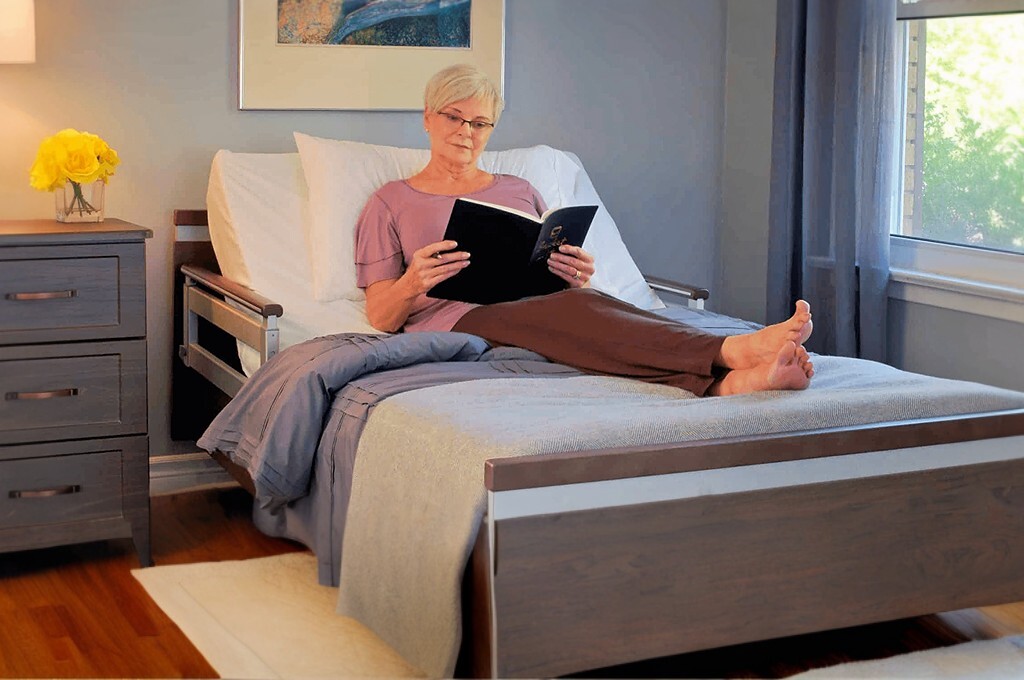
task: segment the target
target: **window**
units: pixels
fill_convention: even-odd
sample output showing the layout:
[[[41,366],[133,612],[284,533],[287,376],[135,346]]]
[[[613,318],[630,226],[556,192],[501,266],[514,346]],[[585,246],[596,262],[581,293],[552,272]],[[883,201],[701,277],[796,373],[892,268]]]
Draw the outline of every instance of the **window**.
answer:
[[[900,17],[929,16],[929,11],[945,15],[903,21],[905,70],[903,188],[902,218],[894,228],[895,235],[977,248],[1024,254],[1024,76],[1024,3],[1013,0],[964,2],[955,0],[900,0]],[[1022,12],[976,16],[944,16],[961,13],[958,9]]]
[[[898,119],[905,141],[901,148],[903,210],[897,210],[890,251],[890,296],[896,299],[1024,323],[1024,77],[1024,0],[895,0],[902,31],[904,115]]]

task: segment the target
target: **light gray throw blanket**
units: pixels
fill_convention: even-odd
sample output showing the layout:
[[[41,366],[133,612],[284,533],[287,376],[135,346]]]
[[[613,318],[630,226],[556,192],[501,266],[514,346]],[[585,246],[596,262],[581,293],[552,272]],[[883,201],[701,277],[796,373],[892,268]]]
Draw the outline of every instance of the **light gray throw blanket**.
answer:
[[[232,461],[247,469],[254,481],[257,502],[264,508],[275,509],[308,493],[311,473],[325,418],[335,394],[362,376],[433,362],[480,361],[492,349],[482,338],[464,333],[416,333],[392,335],[369,335],[349,333],[319,337],[299,344],[274,356],[247,381],[225,409],[220,412],[197,442],[198,446],[211,452],[218,450],[228,454]]]
[[[804,392],[769,392],[721,398],[700,398],[679,389],[608,377],[569,377],[556,380],[488,380],[426,388],[394,396],[380,404],[366,425],[358,448],[341,567],[338,611],[366,624],[412,663],[434,677],[451,677],[461,636],[460,581],[485,509],[484,460],[556,452],[701,440],[1020,408],[1024,407],[1024,394],[976,384],[925,377],[864,360],[815,356],[816,377]]]

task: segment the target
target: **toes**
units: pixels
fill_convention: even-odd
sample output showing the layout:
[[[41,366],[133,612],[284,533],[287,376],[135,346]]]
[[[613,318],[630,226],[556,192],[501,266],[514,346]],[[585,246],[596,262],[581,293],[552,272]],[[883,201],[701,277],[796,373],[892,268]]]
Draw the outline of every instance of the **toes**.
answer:
[[[794,313],[788,323],[790,332],[795,333],[794,340],[801,345],[809,339],[813,329],[813,323],[809,305],[805,300],[800,300],[796,303]]]
[[[788,364],[798,360],[797,349],[797,345],[791,340],[787,340],[779,349],[777,356],[778,363]]]
[[[800,344],[802,344],[808,340],[811,335],[813,331],[813,321],[808,320],[804,325],[801,331]]]

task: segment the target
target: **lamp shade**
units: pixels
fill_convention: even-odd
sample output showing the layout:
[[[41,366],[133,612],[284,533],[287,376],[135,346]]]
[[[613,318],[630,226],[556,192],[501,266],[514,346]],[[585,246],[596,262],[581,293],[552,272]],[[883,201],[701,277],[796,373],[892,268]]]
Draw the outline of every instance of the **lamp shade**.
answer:
[[[35,57],[34,0],[2,0],[0,7],[0,63],[34,63]]]

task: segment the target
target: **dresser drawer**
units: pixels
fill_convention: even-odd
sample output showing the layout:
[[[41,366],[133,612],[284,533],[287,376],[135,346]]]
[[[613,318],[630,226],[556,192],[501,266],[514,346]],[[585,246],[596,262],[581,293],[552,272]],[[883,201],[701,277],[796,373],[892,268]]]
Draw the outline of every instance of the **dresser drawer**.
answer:
[[[0,345],[106,338],[140,337],[145,334],[145,293],[144,246],[140,244],[109,244],[105,245],[75,245],[0,249]]]
[[[139,433],[146,432],[146,367],[145,340],[79,344],[0,347],[0,444],[5,444]]]
[[[120,450],[74,455],[0,461],[0,529],[73,522],[120,517],[122,513],[122,458]]]

